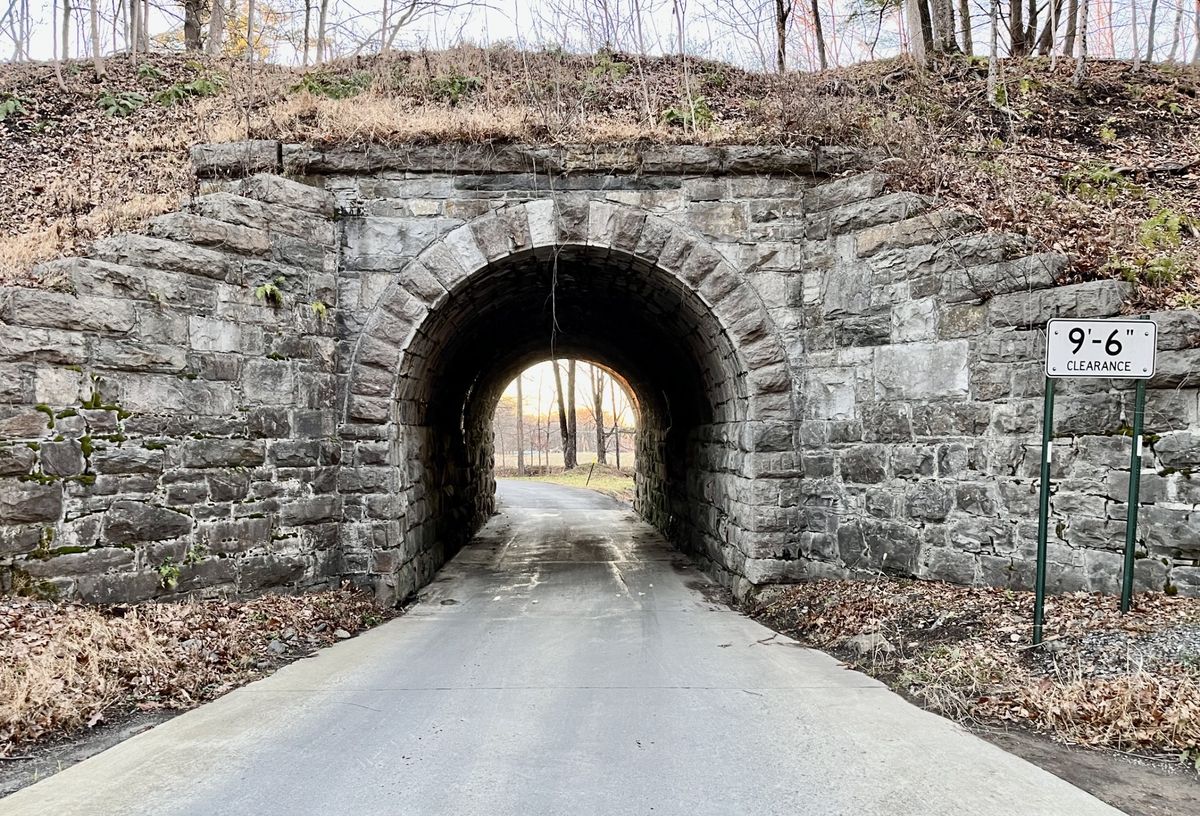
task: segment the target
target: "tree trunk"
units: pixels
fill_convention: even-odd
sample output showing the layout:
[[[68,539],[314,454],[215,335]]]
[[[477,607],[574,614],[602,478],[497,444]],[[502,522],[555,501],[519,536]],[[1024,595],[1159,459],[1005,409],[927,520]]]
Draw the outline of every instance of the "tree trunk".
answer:
[[[568,363],[567,385],[569,446],[569,457],[565,454],[566,465],[568,469],[574,469],[578,463],[576,385],[577,360],[569,358]]]
[[[318,19],[318,27],[316,47],[316,57],[315,61],[318,66],[326,60],[326,45],[327,17],[329,2],[331,0],[320,0]]]
[[[388,50],[388,39],[390,10],[388,0],[382,0],[381,16],[380,45],[379,53],[383,53]]]
[[[1157,20],[1158,0],[1151,0],[1147,28],[1147,33],[1146,62],[1152,62],[1154,58],[1155,46],[1155,28]]]
[[[1010,55],[1014,57],[1023,56],[1027,53],[1025,41],[1024,0],[1010,0],[1009,8],[1010,12],[1009,22],[1010,34]]]
[[[1131,35],[1133,43],[1132,52],[1132,72],[1136,72],[1140,70],[1141,62],[1140,35],[1138,20],[1138,13],[1136,3],[1131,3]]]
[[[568,420],[567,405],[562,384],[562,378],[558,360],[552,360],[554,373],[558,412],[561,444],[565,469],[572,469],[575,465],[568,459],[568,450],[571,446],[570,431]]]
[[[247,11],[246,38],[247,62],[253,65],[255,48],[254,45],[254,32],[255,0],[248,0]]]
[[[828,52],[825,40],[822,20],[818,0],[811,0],[811,12],[813,17],[814,35],[817,44],[819,65],[821,70],[826,70],[828,67]]]
[[[121,41],[121,22],[122,12],[124,5],[122,0],[112,0],[112,13],[111,24],[112,46],[114,54],[119,50],[118,45]],[[51,30],[53,31],[53,25]]]
[[[1074,56],[1075,52],[1079,0],[1068,0],[1063,45],[1063,54],[1066,56]]]
[[[61,32],[61,53],[64,60],[70,58],[70,28],[71,4],[70,0],[63,0],[63,14]]]
[[[311,21],[313,8],[311,0],[305,0],[304,5],[303,51],[302,60],[302,67],[307,67],[310,59],[311,39]]]
[[[960,27],[962,35],[962,49],[963,53],[969,56],[973,55],[973,42],[971,13],[969,0],[959,0],[959,7]]]
[[[780,75],[786,72],[786,42],[787,22],[791,9],[791,0],[775,0],[776,70]]]
[[[103,77],[106,73],[101,49],[99,19],[98,0],[90,0],[89,9],[90,18],[89,23],[92,55],[95,73],[99,77]]]
[[[909,41],[909,51],[917,60],[924,62],[933,49],[933,39],[931,15],[928,0],[904,0],[906,11],[906,23]]]
[[[215,56],[220,54],[222,50],[225,31],[225,11],[222,0],[212,0],[212,9],[210,14],[206,47],[206,52],[210,55]]]
[[[1032,53],[1034,47],[1037,34],[1037,25],[1039,12],[1038,7],[1038,0],[1028,0],[1026,28],[1023,39],[1026,54]]]
[[[1193,20],[1195,37],[1192,61],[1193,65],[1200,66],[1200,0],[1196,0],[1195,14]]]
[[[934,50],[939,53],[954,53],[958,51],[953,18],[953,0],[931,0],[933,39]]]
[[[1181,41],[1184,11],[1182,5],[1178,9],[1173,27],[1173,31],[1171,43],[1171,49],[1167,61],[1170,63],[1176,63],[1178,52]]]
[[[604,373],[597,367],[592,365],[592,376],[593,418],[595,423],[597,464],[607,464],[607,454],[605,442],[604,413],[603,405],[604,387]]]
[[[619,471],[621,467],[621,459],[619,415],[615,398],[615,379],[610,378],[609,382],[610,390],[610,399],[614,424],[613,426],[614,442],[615,465]]]
[[[1055,35],[1061,19],[1062,9],[1062,0],[1053,0],[1049,7],[1049,16],[1038,38],[1037,49],[1039,55],[1046,56],[1050,54],[1053,48]]]
[[[524,404],[523,399],[522,376],[519,375],[516,382],[517,398],[517,414],[516,418],[517,436],[517,470],[518,476],[525,476],[525,471],[524,448],[525,444],[523,414]]]
[[[1088,53],[1087,36],[1088,22],[1089,0],[1080,0],[1080,11],[1078,27],[1079,53],[1073,80],[1074,87],[1079,87],[1082,83],[1086,73],[1086,61]]]
[[[56,34],[58,27],[58,6],[56,1],[52,6],[52,17],[51,38],[56,79],[60,89],[66,90],[66,84],[63,76],[62,67],[62,63],[63,57],[58,53],[59,49],[59,40]]]
[[[997,97],[998,87],[998,53],[1000,0],[991,0],[989,8],[989,39],[987,89],[989,105],[999,107],[999,102]]]
[[[184,0],[183,7],[184,16],[183,31],[185,50],[190,52],[202,50],[202,32],[203,28],[201,17],[203,6],[202,0]],[[214,0],[214,5],[219,4],[219,0]]]

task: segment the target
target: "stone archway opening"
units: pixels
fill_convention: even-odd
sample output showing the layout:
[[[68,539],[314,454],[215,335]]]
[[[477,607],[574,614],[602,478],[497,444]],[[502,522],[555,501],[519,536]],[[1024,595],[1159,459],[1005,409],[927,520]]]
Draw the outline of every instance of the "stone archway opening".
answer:
[[[636,444],[636,511],[677,546],[696,555],[725,581],[754,580],[790,527],[795,503],[786,499],[787,484],[796,480],[793,392],[785,353],[758,293],[704,240],[648,215],[603,204],[581,212],[545,201],[509,207],[454,230],[401,270],[368,321],[351,363],[344,432],[357,480],[363,476],[363,457],[388,465],[371,471],[372,483],[347,498],[341,537],[349,574],[366,574],[381,595],[400,598],[428,581],[436,569],[458,550],[496,509],[492,417],[504,387],[525,367],[549,357],[590,359],[622,374],[641,409]]]
[[[708,446],[721,443],[722,431],[745,415],[745,379],[726,335],[701,299],[660,272],[630,256],[603,254],[586,247],[559,247],[521,253],[489,265],[431,311],[406,351],[397,389],[398,437],[409,458],[421,461],[420,490],[437,520],[436,538],[452,552],[494,511],[493,440],[491,420],[502,391],[521,370],[554,356],[592,359],[622,375],[636,399],[640,414],[636,443],[636,510],[676,543],[690,547],[696,526],[703,523],[697,508],[711,499],[694,494],[705,486],[688,473],[717,476],[721,464]]]

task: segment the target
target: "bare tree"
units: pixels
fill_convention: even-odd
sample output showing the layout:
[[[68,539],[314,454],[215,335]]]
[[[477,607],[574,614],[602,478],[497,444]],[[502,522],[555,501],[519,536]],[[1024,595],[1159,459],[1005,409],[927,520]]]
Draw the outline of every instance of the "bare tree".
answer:
[[[62,59],[70,59],[71,0],[63,0],[63,10],[61,32],[61,51]]]
[[[828,66],[827,48],[825,38],[818,0],[811,0],[811,11],[814,34],[817,48],[819,64],[821,70],[826,70]]]
[[[969,56],[974,54],[974,49],[971,20],[971,14],[969,0],[959,0],[959,9],[960,27],[962,38],[962,49],[963,53]]]
[[[90,0],[89,7],[89,26],[94,69],[97,76],[102,77],[106,74],[102,52],[102,45],[100,39],[99,17],[98,0]]]
[[[775,57],[777,73],[782,74],[786,72],[786,61],[788,21],[792,11],[792,0],[774,0],[775,13],[774,17],[775,23]],[[815,10],[817,0],[813,0],[813,5]]]
[[[381,52],[392,48],[396,38],[403,29],[419,19],[435,13],[447,14],[469,7],[488,7],[486,0],[401,0],[397,3],[391,4],[384,0],[383,7],[383,24],[380,32]]]
[[[1087,39],[1089,0],[1080,0],[1078,31],[1079,53],[1073,79],[1074,88],[1081,86],[1086,73],[1086,61],[1088,54],[1088,43]]]
[[[1192,60],[1193,65],[1200,66],[1200,0],[1196,0],[1195,14],[1193,19],[1195,39]]]
[[[1077,28],[1077,24],[1079,13],[1079,0],[1068,0],[1067,9],[1065,20],[1065,28],[1063,46],[1063,54],[1066,56],[1074,56],[1076,50]]]
[[[524,404],[522,379],[523,381],[523,372],[517,376],[516,385],[516,399],[517,403],[516,410],[517,456],[517,471],[519,476],[525,476],[525,468],[524,449],[525,445],[524,428]]]
[[[206,46],[206,52],[210,55],[216,56],[222,52],[225,30],[225,11],[222,0],[211,0],[212,6],[208,23],[208,32]]]
[[[58,7],[57,0],[52,5],[52,20],[51,37],[56,79],[58,84],[61,89],[66,90],[66,85],[63,74],[62,67],[62,62],[66,55],[60,55],[59,50],[59,38],[53,34],[57,29]]]
[[[908,34],[910,53],[920,61],[924,61],[933,50],[933,39],[931,15],[928,0],[904,0],[905,16]]]
[[[1037,26],[1039,14],[1038,0],[1028,0],[1026,11],[1026,27],[1023,38],[1024,48],[1024,53],[1028,54],[1032,52],[1037,35]]]
[[[572,426],[574,422],[573,418],[569,419],[568,414],[568,400],[564,398],[564,392],[559,362],[556,358],[552,361],[558,409],[559,423],[565,469],[570,470],[576,468],[576,448]],[[570,406],[574,406],[574,361],[570,360],[568,369]]]
[[[695,112],[695,102],[692,90],[690,68],[687,52],[687,30],[686,17],[688,0],[672,0],[672,15],[675,21],[676,29],[676,46],[681,59],[683,69],[684,89],[686,100],[686,113],[683,119],[683,129],[686,134],[689,128],[696,131]]]
[[[564,442],[564,462],[569,462],[568,469],[575,467],[578,463],[578,438],[576,392],[576,381],[577,361],[572,358],[568,360],[567,391],[568,407],[567,405],[569,443]],[[569,459],[567,448],[569,444]]]
[[[953,0],[930,0],[933,32],[933,44],[934,50],[940,53],[954,53],[958,51],[954,21]]]
[[[998,51],[1000,4],[1000,0],[990,0],[989,9],[989,39],[987,89],[989,103],[994,106],[998,105]]]
[[[591,385],[592,407],[596,439],[596,461],[600,464],[607,464],[607,457],[604,420],[604,384],[605,374],[602,369],[594,365],[591,368]]]
[[[1037,45],[1037,50],[1040,56],[1048,56],[1054,47],[1055,36],[1061,20],[1063,0],[1052,0],[1048,3],[1049,11],[1048,18],[1038,38]]]
[[[615,395],[616,389],[615,378],[609,378],[610,394],[610,402],[612,410],[614,443],[615,463],[616,468],[620,471],[621,465],[620,428],[619,417]]]
[[[256,7],[255,0],[247,0],[246,44],[246,57],[248,63],[253,64],[254,60],[255,45],[254,38],[254,22]]]
[[[183,34],[185,51],[200,51],[202,47],[203,15],[206,10],[205,0],[183,0]],[[220,0],[214,0],[218,5]]]
[[[1136,73],[1141,67],[1141,60],[1140,37],[1138,12],[1136,3],[1131,3],[1131,34],[1133,43],[1132,48],[1132,71]]]
[[[1025,40],[1024,0],[1010,0],[1009,7],[1009,23],[1010,43],[1009,47],[1011,56],[1024,56],[1027,52]]]
[[[327,48],[327,37],[328,9],[330,0],[320,0],[318,19],[318,25],[315,62],[319,65],[325,61]]]
[[[1173,63],[1177,62],[1177,57],[1182,37],[1182,31],[1184,12],[1182,4],[1177,9],[1175,20],[1172,30],[1171,47],[1167,60],[1168,62]]]
[[[1155,30],[1157,22],[1158,5],[1158,0],[1151,0],[1147,25],[1147,34],[1146,61],[1151,63],[1154,59],[1155,45]],[[1131,3],[1135,15],[1136,17],[1136,3]]]

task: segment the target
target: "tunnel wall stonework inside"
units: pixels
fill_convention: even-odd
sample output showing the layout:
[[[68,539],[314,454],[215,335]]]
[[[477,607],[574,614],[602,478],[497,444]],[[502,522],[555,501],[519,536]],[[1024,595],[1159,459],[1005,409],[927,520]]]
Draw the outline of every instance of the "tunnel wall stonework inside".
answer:
[[[255,142],[195,149],[202,191],[183,211],[153,219],[146,233],[102,239],[86,257],[53,261],[38,270],[49,289],[0,289],[0,589],[109,601],[357,582],[391,603],[413,593],[494,510],[490,412],[501,389],[522,366],[549,357],[549,294],[558,310],[557,353],[597,360],[626,375],[642,407],[637,510],[739,593],[776,582],[884,572],[1015,588],[1033,584],[1044,321],[1053,316],[1105,317],[1121,313],[1130,288],[1117,280],[1057,285],[1067,262],[926,197],[889,190],[885,164],[853,151],[747,147],[571,148],[473,147],[334,148]],[[1049,584],[1054,591],[1117,589],[1123,540],[1132,390],[1127,382],[1060,381],[1054,455]],[[1150,383],[1136,582],[1139,589],[1200,595],[1200,431],[1200,317],[1182,311],[1159,314],[1159,373]]]

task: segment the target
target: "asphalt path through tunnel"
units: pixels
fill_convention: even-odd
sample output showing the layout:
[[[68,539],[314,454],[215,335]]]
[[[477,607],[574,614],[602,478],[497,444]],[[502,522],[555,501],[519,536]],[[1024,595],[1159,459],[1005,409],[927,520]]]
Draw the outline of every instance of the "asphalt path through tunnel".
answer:
[[[882,684],[771,631],[726,607],[703,575],[626,507],[591,491],[532,482],[500,480],[500,513],[442,570],[407,614],[111,748],[0,801],[0,815],[355,814],[486,816],[556,814],[765,814],[1085,816],[1120,813],[1090,795],[896,696]]]

